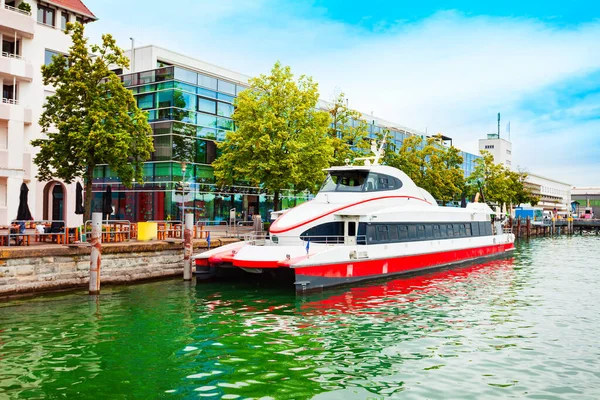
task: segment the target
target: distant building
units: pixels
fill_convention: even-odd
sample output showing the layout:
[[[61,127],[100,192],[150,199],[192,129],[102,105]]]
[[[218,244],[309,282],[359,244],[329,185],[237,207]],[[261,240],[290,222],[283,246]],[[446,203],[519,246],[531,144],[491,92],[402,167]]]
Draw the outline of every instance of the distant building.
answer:
[[[513,169],[512,158],[512,144],[511,142],[499,137],[499,135],[495,133],[491,134],[488,134],[486,139],[479,139],[479,151],[485,150],[492,154],[494,158],[494,162],[497,164],[501,164],[507,167],[512,170]]]
[[[37,150],[30,145],[31,140],[43,137],[38,121],[46,98],[54,93],[54,87],[42,85],[41,66],[52,62],[52,57],[66,54],[71,44],[70,37],[64,34],[67,22],[77,22],[86,23],[97,19],[80,0],[0,0],[0,40],[2,48],[0,58],[0,85],[1,89],[0,114],[0,225],[6,225],[16,218],[19,201],[20,186],[25,182],[29,188],[29,206],[33,216],[37,220],[43,219],[64,220],[70,227],[82,224],[82,217],[75,214],[75,183],[68,185],[58,180],[39,182],[35,179],[37,168],[32,162]],[[19,8],[23,2],[29,4],[31,12]]]
[[[570,211],[571,195],[571,184],[562,182],[535,174],[528,173],[525,184],[535,196],[539,197],[538,207],[543,207],[544,210],[557,211]]]
[[[575,211],[577,213],[582,213],[588,206],[593,208],[593,212],[596,218],[600,217],[600,187],[572,187],[572,200],[577,202],[578,205]]]

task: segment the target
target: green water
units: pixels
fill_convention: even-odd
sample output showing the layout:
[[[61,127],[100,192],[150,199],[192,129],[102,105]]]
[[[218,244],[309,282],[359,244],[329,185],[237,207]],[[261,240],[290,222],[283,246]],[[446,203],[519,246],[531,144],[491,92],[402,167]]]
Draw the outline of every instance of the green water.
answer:
[[[0,302],[0,399],[144,399],[215,398],[334,399],[421,398],[440,399],[471,398],[600,399],[600,238],[594,237],[539,239],[520,244],[511,258],[472,265],[456,270],[301,297],[284,290],[260,287],[250,283],[189,285],[177,279],[125,287],[104,288],[101,297],[91,297],[82,292]]]

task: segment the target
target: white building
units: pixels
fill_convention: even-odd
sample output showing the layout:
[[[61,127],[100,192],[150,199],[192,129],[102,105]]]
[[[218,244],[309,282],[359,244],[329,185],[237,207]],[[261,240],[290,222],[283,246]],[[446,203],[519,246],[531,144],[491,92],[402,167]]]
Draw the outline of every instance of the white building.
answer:
[[[16,218],[19,201],[20,186],[24,181],[29,187],[29,207],[35,220],[45,219],[64,220],[68,226],[79,226],[82,222],[82,217],[75,214],[75,183],[68,185],[58,181],[44,182],[36,182],[37,167],[32,163],[36,150],[29,142],[42,136],[38,121],[43,109],[45,98],[53,93],[53,88],[42,84],[41,66],[52,61],[52,55],[67,53],[72,40],[63,31],[66,27],[66,23],[78,21],[84,23],[97,19],[80,0],[0,0],[0,41],[3,45],[0,60],[0,86],[2,90],[2,99],[0,103],[0,225],[7,225]],[[24,11],[22,3],[30,4],[31,12]]]
[[[534,174],[528,173],[525,184],[535,196],[539,197],[538,207],[543,207],[544,210],[566,211],[570,210],[571,196],[572,187],[571,184],[566,183]]]
[[[494,158],[494,162],[497,164],[501,164],[509,168],[509,169],[513,169],[512,160],[512,143],[504,139],[500,138],[498,134],[494,133],[495,134],[488,134],[486,139],[479,139],[479,151],[485,150],[492,154]]]

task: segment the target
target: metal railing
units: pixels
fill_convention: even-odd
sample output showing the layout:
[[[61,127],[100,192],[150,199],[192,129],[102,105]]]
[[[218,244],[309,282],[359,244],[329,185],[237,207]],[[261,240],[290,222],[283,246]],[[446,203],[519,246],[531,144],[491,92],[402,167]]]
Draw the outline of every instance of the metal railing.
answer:
[[[31,13],[31,12],[19,9],[20,8],[13,7],[5,4],[5,8],[8,10],[19,13],[29,16],[33,15]]]
[[[16,246],[19,238],[29,241],[31,237],[37,238],[46,237],[56,237],[60,235],[64,236],[65,243],[68,242],[69,229],[78,229],[76,228],[66,228],[66,221],[60,220],[13,220],[10,224],[25,224],[25,228],[23,232],[20,231],[20,227],[18,228],[12,226],[8,228],[7,239],[7,246],[11,246],[11,240],[14,240]],[[46,231],[46,228],[50,228],[53,224],[57,224],[61,231],[59,232],[52,232]],[[44,226],[43,230],[38,230],[38,225]],[[13,229],[18,229],[18,232],[13,232]]]
[[[232,234],[229,223],[225,220],[201,220],[196,222],[195,229],[195,238],[206,239],[209,234],[213,237],[231,237]]]
[[[131,227],[132,225],[129,220],[102,220],[102,240],[108,242],[112,242],[123,241],[125,235],[128,241],[131,240],[131,235],[132,231]],[[92,228],[91,226],[92,220],[87,220],[84,224],[84,229],[82,233],[82,238],[84,234],[86,241],[89,241],[89,235],[91,235]],[[114,230],[109,227],[112,225],[116,226]],[[108,228],[106,231],[105,228],[108,224]]]
[[[244,236],[253,232],[254,232],[253,227],[253,221],[237,221],[232,229],[232,233],[233,237],[239,238],[243,238]]]
[[[18,100],[14,99],[4,98],[3,96],[2,101],[2,103],[14,105],[18,105],[19,104]]]
[[[2,50],[1,56],[2,54],[2,57],[25,61],[27,60],[23,57],[19,55],[3,51]]]
[[[295,236],[285,237],[287,236],[279,236],[275,235],[272,239],[273,243],[286,245],[287,243],[296,245],[300,243],[304,243],[304,246],[321,245],[331,246],[338,245],[342,245],[346,243],[347,238],[348,242],[355,240],[357,245],[367,245],[367,239],[366,235],[348,236],[348,237],[341,235],[327,235]],[[383,241],[381,244],[385,244]]]
[[[269,236],[268,232],[261,231],[263,232],[253,232],[249,234],[244,235],[243,240],[245,242],[246,242],[251,245],[262,246],[266,245],[267,243],[267,239]]]

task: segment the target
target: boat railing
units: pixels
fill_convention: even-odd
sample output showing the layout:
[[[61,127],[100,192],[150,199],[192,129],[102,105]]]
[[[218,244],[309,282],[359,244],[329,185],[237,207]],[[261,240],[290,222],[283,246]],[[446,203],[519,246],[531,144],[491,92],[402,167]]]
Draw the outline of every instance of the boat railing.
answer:
[[[252,232],[244,235],[243,238],[244,242],[249,243],[247,244],[258,246],[262,246],[266,245],[268,236],[268,232],[261,231],[263,232]]]
[[[356,240],[356,244],[362,245],[366,244],[366,235],[351,236],[335,235],[313,235],[309,236],[301,236],[300,239],[306,243],[310,243],[330,245],[350,244],[352,242],[352,238]]]

